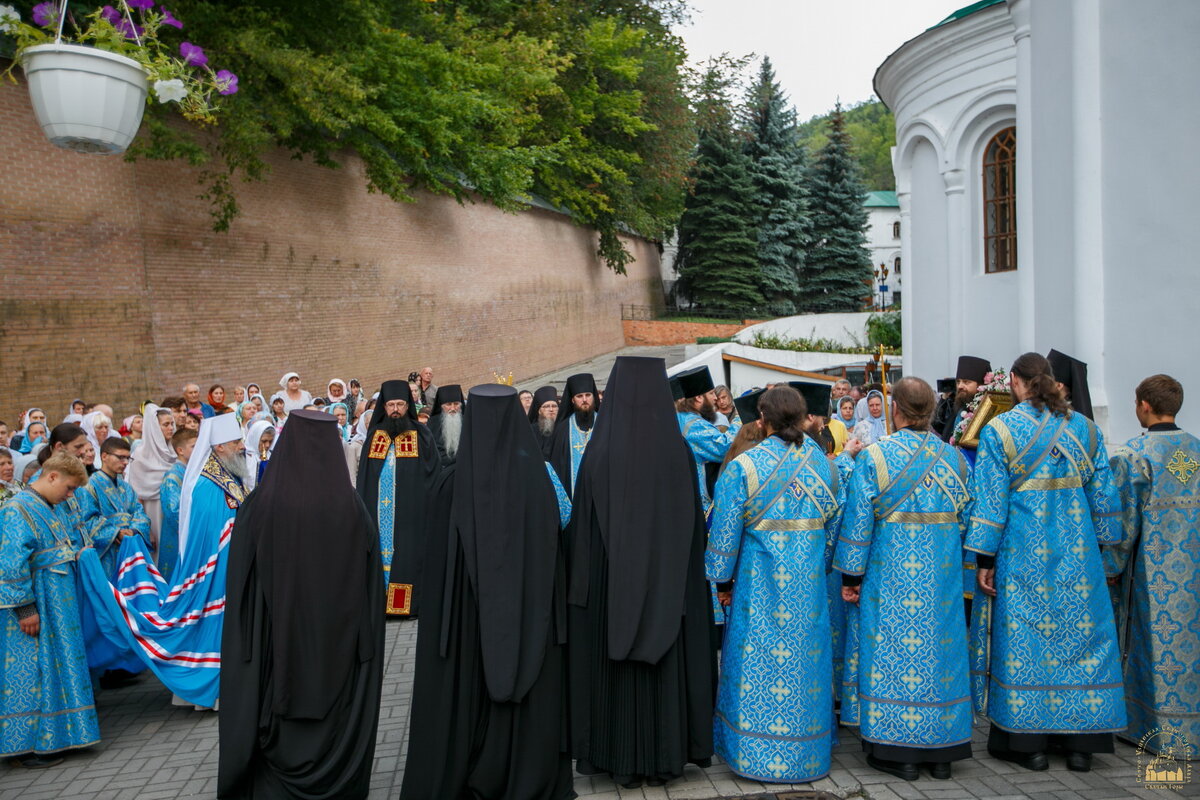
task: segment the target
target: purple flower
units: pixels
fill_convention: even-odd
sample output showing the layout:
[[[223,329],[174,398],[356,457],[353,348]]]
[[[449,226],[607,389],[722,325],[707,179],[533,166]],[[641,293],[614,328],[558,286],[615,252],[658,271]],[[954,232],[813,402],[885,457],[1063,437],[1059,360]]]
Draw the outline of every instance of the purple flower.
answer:
[[[126,39],[133,40],[138,39],[144,31],[144,27],[131,24],[128,19],[122,19],[114,26],[118,32],[124,35]]]
[[[115,27],[122,21],[122,17],[119,11],[117,11],[112,5],[106,5],[101,10],[101,17],[103,18]]]
[[[154,5],[154,0],[127,0],[128,5],[133,8],[144,10],[150,10]]]
[[[238,79],[237,75],[227,70],[218,70],[215,76],[219,94],[224,95],[230,95],[235,94],[238,90]]]
[[[162,15],[162,24],[172,26],[182,30],[183,26],[182,22],[175,18],[167,9],[163,8],[161,9]]]
[[[34,6],[32,10],[32,19],[38,25],[44,27],[50,27],[57,24],[58,18],[56,4],[52,2],[43,2]]]
[[[185,63],[194,66],[204,66],[209,62],[202,48],[186,41],[181,43],[180,50]]]

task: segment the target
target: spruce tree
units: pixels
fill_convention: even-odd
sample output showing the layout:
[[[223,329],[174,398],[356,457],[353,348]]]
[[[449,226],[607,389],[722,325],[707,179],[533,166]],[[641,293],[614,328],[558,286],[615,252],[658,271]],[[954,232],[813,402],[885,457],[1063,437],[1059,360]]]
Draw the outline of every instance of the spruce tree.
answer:
[[[813,227],[812,246],[807,255],[800,304],[804,311],[814,313],[860,311],[871,294],[872,266],[869,252],[865,247],[868,216],[863,204],[866,190],[861,180],[858,166],[853,157],[840,102],[830,118],[829,140],[820,152],[810,173],[809,188]]]
[[[764,56],[757,80],[750,89],[743,115],[743,126],[747,137],[745,150],[751,161],[751,176],[754,186],[752,201],[755,207],[758,236],[757,254],[760,272],[760,286],[770,312],[779,315],[794,314],[807,247],[810,242],[811,223],[806,183],[805,152],[797,138],[795,111],[787,106],[785,97],[778,84],[769,58]]]
[[[681,288],[695,302],[705,307],[747,312],[763,307],[764,303],[757,260],[758,241],[754,207],[750,201],[755,189],[750,177],[750,161],[743,151],[733,126],[733,115],[728,96],[729,77],[716,65],[711,63],[703,79],[698,107],[698,144],[696,161],[689,173],[692,189],[685,201],[685,208],[680,222],[678,264]]]

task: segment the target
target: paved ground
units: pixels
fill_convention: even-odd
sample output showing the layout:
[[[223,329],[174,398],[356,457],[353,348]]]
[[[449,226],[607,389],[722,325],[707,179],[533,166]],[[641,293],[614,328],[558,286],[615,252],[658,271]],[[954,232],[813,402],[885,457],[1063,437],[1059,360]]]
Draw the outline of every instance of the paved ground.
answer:
[[[571,365],[556,371],[521,382],[519,388],[535,391],[537,387],[549,384],[554,386],[561,392],[569,375],[588,372],[593,374],[602,389],[605,383],[617,356],[638,356],[664,358],[667,369],[685,360],[686,345],[656,347],[652,346],[631,346],[596,357],[588,361]]]
[[[171,707],[169,693],[149,675],[134,686],[104,693],[98,699],[103,740],[97,747],[71,755],[61,767],[35,771],[0,765],[0,800],[125,800],[166,800],[215,797],[217,762],[217,714]],[[871,800],[951,800],[1031,798],[1065,800],[1105,800],[1109,798],[1143,798],[1150,800],[1200,796],[1200,774],[1181,792],[1144,789],[1137,781],[1133,748],[1119,743],[1116,755],[1097,756],[1094,771],[1084,774],[1067,772],[1061,759],[1052,759],[1049,772],[1031,773],[986,756],[982,729],[976,731],[975,760],[956,765],[954,781],[934,781],[926,776],[914,783],[906,783],[866,768],[856,739],[844,730],[829,778],[807,785],[792,787],[762,784],[737,778],[722,763],[705,770],[689,766],[684,776],[662,788],[618,789],[610,780],[577,776],[576,791],[587,800],[702,800],[706,798],[760,797],[793,789],[825,791],[839,798]],[[403,775],[416,629],[416,622],[390,622],[387,628],[388,655],[371,797],[382,800],[398,797]]]

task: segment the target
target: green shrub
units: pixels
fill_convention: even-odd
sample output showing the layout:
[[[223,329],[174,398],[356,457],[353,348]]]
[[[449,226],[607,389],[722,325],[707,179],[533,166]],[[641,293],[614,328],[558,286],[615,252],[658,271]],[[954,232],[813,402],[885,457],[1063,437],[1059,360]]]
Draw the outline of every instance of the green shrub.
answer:
[[[894,348],[898,349],[902,346],[901,323],[901,313],[896,311],[873,313],[868,319],[867,324],[868,337],[870,345],[875,348],[882,344],[886,348]]]

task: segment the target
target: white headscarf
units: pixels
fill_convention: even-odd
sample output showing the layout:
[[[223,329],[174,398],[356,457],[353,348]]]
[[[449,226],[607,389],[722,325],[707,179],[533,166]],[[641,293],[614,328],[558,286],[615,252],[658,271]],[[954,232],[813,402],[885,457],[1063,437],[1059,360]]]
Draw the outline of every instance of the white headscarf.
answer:
[[[288,372],[283,375],[279,382],[280,388],[286,390],[288,381],[293,377],[297,378],[301,377],[295,372]]]
[[[28,427],[31,421],[30,417],[34,411],[43,411],[43,409],[36,407],[32,407],[26,411],[22,427],[18,432],[19,433],[24,434]],[[46,425],[48,432],[50,427],[47,420]]]
[[[78,425],[82,425],[84,417],[78,414],[68,414],[64,419],[64,423],[73,423]]]
[[[248,468],[247,491],[252,490],[256,484],[259,464],[261,460],[259,452],[259,443],[266,430],[274,430],[274,424],[268,419],[253,421],[248,428],[243,441],[246,449],[245,456]],[[272,441],[272,449],[279,436],[277,432]]]
[[[224,414],[201,420],[197,441],[186,470],[181,490],[178,552],[181,563],[186,551],[192,495],[205,464],[212,453],[212,446],[238,440],[243,436],[234,415]]]
[[[365,411],[359,417],[354,426],[351,441],[359,443],[365,442],[366,436],[369,429],[371,415]]]
[[[160,408],[151,402],[144,409],[143,439],[145,444],[134,453],[125,475],[141,501],[158,500],[161,486],[167,472],[177,460],[175,452],[167,441],[159,424],[157,415]]]
[[[102,412],[93,411],[84,416],[80,424],[93,448],[94,448],[94,467],[99,469],[101,465],[101,444],[98,440],[95,431],[95,426],[98,419],[105,416]],[[112,432],[112,421],[109,420],[110,435]]]

